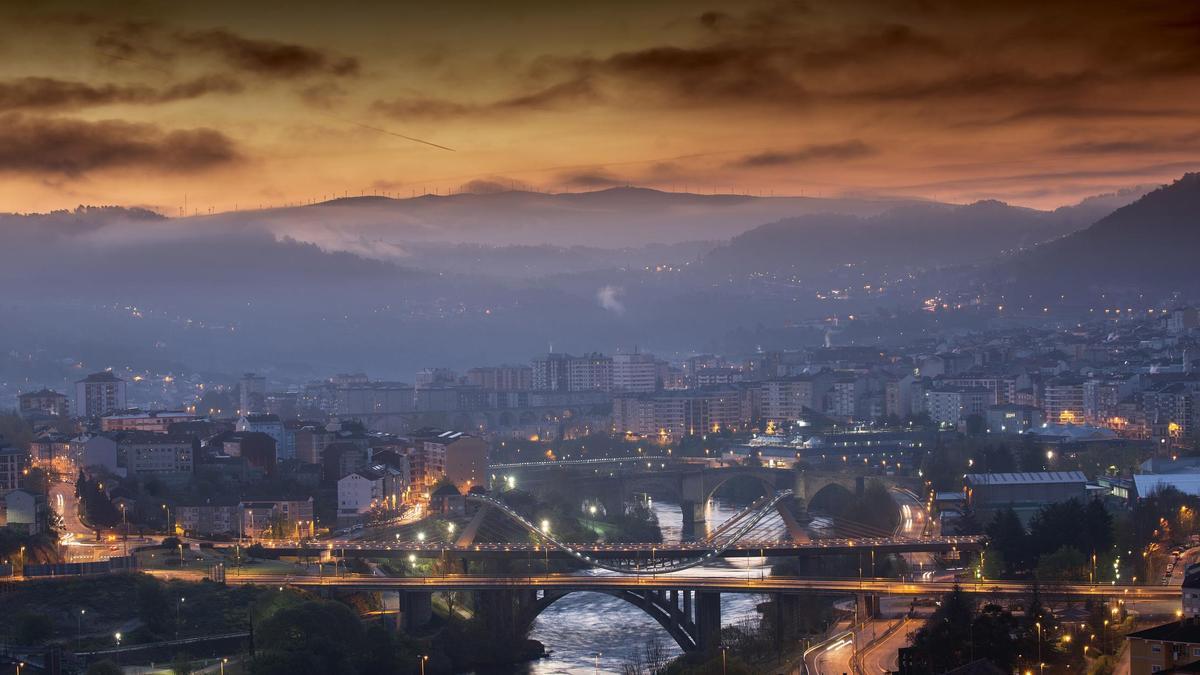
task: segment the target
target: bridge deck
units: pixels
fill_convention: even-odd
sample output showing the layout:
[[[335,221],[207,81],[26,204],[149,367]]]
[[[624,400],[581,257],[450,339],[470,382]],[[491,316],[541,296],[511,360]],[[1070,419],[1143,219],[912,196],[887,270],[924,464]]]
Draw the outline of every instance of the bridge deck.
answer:
[[[864,593],[907,596],[927,596],[949,592],[957,583],[952,581],[909,582],[878,578],[858,579],[849,578],[829,579],[759,576],[749,569],[746,576],[701,577],[676,574],[644,575],[640,576],[551,574],[522,577],[497,577],[462,575],[399,578],[362,576],[323,577],[249,573],[240,576],[230,569],[225,582],[232,583],[306,587],[351,588],[363,590],[434,591],[525,589],[549,589],[569,591],[608,590],[703,590],[740,593],[805,593],[809,592]],[[1128,600],[1174,600],[1180,598],[1180,588],[1171,586],[1123,586],[1080,584],[1043,584],[1038,591],[1044,596],[1099,597],[1120,597]],[[994,595],[1029,595],[1030,587],[1028,583],[1000,581],[958,584],[964,592]],[[179,572],[153,572],[162,577],[181,576]]]
[[[740,541],[727,547],[721,555],[727,557],[852,554],[861,552],[892,553],[970,551],[982,549],[985,540],[981,537],[932,537],[907,539],[884,538],[842,539],[822,539],[800,542],[780,540],[764,541]],[[532,543],[477,543],[463,546],[456,543],[390,543],[359,540],[298,541],[260,541],[264,547],[286,555],[314,554],[324,550],[357,555],[376,555],[382,557],[413,554],[419,557],[432,557],[448,555],[459,557],[474,557],[488,554],[509,555],[531,554],[557,556],[566,554],[556,547]],[[711,549],[711,542],[700,541],[663,544],[637,543],[585,544],[573,545],[574,550],[592,557],[616,559],[657,556],[662,558],[692,556]]]

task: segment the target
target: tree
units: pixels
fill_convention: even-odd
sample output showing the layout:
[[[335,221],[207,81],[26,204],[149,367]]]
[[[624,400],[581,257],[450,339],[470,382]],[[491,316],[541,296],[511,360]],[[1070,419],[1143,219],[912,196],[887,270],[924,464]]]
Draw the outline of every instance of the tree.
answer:
[[[1011,507],[996,512],[986,530],[990,545],[990,549],[994,549],[1000,553],[1005,564],[1005,576],[1012,576],[1018,571],[1024,569],[1029,556],[1029,545],[1028,536],[1015,511]]]
[[[1082,550],[1085,554],[1092,553],[1102,554],[1111,550],[1115,544],[1115,534],[1113,518],[1102,501],[1094,499],[1086,506],[1084,531],[1086,536]]]
[[[255,629],[256,645],[266,653],[262,663],[257,657],[252,667],[253,673],[288,672],[283,670],[275,670],[276,666],[287,665],[290,669],[305,663],[307,672],[354,672],[352,661],[363,653],[364,630],[357,616],[346,605],[329,601],[307,601],[297,605],[283,608],[257,625]]]
[[[1089,558],[1077,549],[1071,546],[1063,546],[1053,553],[1041,556],[1037,566],[1037,577],[1039,581],[1086,581],[1090,575]]]
[[[1006,671],[1011,671],[1017,655],[1016,643],[1012,636],[1016,625],[1016,620],[1008,610],[998,605],[990,604],[984,606],[972,624],[971,638],[972,642],[972,658],[977,659],[988,659]]]
[[[974,604],[957,584],[952,591],[943,597],[941,604],[920,629],[913,635],[912,648],[919,660],[925,663],[931,672],[944,672],[970,661]]]

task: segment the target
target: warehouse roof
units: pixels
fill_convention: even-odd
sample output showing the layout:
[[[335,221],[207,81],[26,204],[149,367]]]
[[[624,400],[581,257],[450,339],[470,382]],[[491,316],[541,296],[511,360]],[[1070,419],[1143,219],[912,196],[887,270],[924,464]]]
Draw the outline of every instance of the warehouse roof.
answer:
[[[1065,472],[1034,472],[1012,473],[968,474],[964,477],[967,482],[973,485],[1018,485],[1087,483],[1086,475],[1079,471],[1067,471]]]

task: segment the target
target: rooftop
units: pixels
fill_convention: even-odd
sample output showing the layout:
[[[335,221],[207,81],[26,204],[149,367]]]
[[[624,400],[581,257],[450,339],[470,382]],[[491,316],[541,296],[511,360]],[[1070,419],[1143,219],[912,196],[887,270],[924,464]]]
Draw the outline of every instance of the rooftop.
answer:
[[[1165,624],[1128,634],[1127,638],[1169,642],[1195,644],[1200,644],[1200,619],[1189,618]]]
[[[1017,485],[1086,483],[1087,479],[1084,473],[1077,471],[1062,472],[1005,473],[975,474],[969,474],[965,476],[966,481],[975,485]]]
[[[116,376],[110,371],[101,371],[103,372],[94,373],[89,375],[85,378],[76,382],[98,383],[111,382],[122,382],[122,380]]]

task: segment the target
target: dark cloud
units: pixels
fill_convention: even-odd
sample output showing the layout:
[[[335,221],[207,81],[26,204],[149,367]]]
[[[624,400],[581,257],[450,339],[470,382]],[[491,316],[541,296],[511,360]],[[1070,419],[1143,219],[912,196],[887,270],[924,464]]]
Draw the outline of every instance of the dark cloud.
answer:
[[[799,165],[821,160],[847,160],[865,157],[878,153],[877,149],[856,139],[837,143],[809,145],[785,151],[770,151],[749,155],[730,163],[729,166],[740,168],[754,168]]]
[[[0,171],[21,173],[77,176],[98,170],[126,168],[173,172],[197,171],[235,163],[240,157],[231,138],[213,129],[164,130],[155,125],[112,120],[93,122],[74,119],[32,117],[15,113],[0,114]]]
[[[1091,140],[1067,144],[1058,147],[1057,151],[1068,154],[1103,155],[1140,154],[1174,152],[1194,152],[1200,145],[1200,132],[1167,137],[1117,138],[1118,139]]]
[[[567,188],[600,189],[629,185],[628,181],[619,176],[600,170],[585,170],[565,173],[558,177],[557,183]]]
[[[116,104],[155,104],[197,98],[212,93],[229,94],[241,92],[243,86],[235,80],[222,76],[207,76],[163,88],[158,88],[142,85],[117,85],[113,84],[95,85],[80,82],[41,77],[29,77],[0,81],[0,112],[20,110],[70,110],[96,106]]]
[[[93,43],[102,56],[125,61],[149,63],[160,69],[162,64],[174,61],[176,54],[171,50],[157,44],[157,37],[164,28],[159,22],[145,21],[121,21],[108,25],[101,25],[101,31],[95,36]],[[100,22],[94,18],[88,25],[95,25]]]
[[[505,182],[495,179],[476,179],[468,182],[461,187],[462,192],[477,194],[492,194],[506,192],[512,189],[514,181]]]
[[[178,31],[174,38],[183,46],[216,54],[234,67],[260,75],[283,78],[295,78],[314,75],[355,76],[361,71],[357,58],[340,56],[309,46],[266,40],[249,39],[224,28],[198,31]]]
[[[589,78],[582,77],[555,84],[529,93],[484,103],[466,103],[441,99],[400,97],[395,99],[375,102],[372,107],[377,112],[400,119],[423,117],[450,117],[472,115],[485,115],[559,109],[572,104],[591,103],[599,100],[599,96]]]
[[[513,88],[534,91],[480,104],[438,97],[403,97],[375,104],[378,111],[397,116],[451,117],[489,113],[563,109],[596,103],[690,109],[742,106],[770,106],[805,111],[821,106],[860,106],[865,103],[945,107],[939,112],[958,125],[983,103],[992,120],[1063,106],[1103,106],[1098,91],[1138,85],[1145,79],[1200,76],[1200,11],[1194,3],[1152,1],[1137,9],[1066,0],[1062,4],[990,0],[965,4],[948,0],[861,1],[849,4],[829,1],[782,2],[740,12],[712,10],[696,16],[700,32],[692,43],[661,45],[603,55],[546,54],[531,60]]]
[[[158,70],[179,60],[187,53],[198,53],[216,56],[230,66],[244,72],[264,77],[291,79],[320,76],[349,77],[358,75],[362,66],[357,58],[336,54],[314,46],[248,37],[227,28],[196,30],[177,29],[164,22],[141,20],[110,20],[103,16],[81,14],[60,17],[60,21],[94,30],[93,44],[102,58],[132,62]]]

